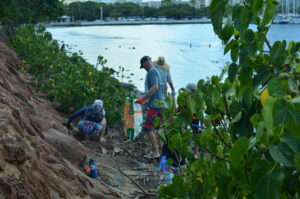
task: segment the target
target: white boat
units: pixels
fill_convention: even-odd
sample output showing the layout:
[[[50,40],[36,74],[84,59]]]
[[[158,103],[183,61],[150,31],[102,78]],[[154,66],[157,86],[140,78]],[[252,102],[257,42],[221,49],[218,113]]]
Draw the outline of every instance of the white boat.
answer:
[[[290,23],[289,17],[287,15],[283,15],[280,14],[276,15],[276,16],[273,22],[273,23],[278,24],[286,24]]]
[[[298,14],[294,15],[293,14],[290,18],[290,23],[293,24],[300,24],[300,15]]]

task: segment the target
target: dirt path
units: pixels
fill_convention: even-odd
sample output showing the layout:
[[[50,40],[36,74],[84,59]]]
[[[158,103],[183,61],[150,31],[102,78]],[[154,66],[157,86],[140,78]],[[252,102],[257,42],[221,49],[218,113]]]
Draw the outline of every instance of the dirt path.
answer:
[[[117,193],[120,198],[157,198],[156,192],[160,184],[163,184],[163,173],[156,170],[156,167],[159,163],[159,159],[147,159],[143,157],[145,153],[150,151],[150,144],[142,134],[134,141],[128,141],[124,140],[123,134],[117,130],[113,130],[106,136],[106,143],[101,143],[96,141],[95,137],[90,137],[80,141],[86,148],[88,152],[89,158],[92,158],[96,160],[97,169],[99,170],[99,178],[93,180],[96,185],[96,190],[98,186],[104,186],[112,192]],[[86,169],[88,166],[86,163]]]

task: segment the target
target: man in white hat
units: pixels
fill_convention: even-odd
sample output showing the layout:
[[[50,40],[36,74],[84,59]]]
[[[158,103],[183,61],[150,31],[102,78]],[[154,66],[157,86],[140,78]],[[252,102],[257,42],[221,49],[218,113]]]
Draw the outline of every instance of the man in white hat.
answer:
[[[98,134],[99,136],[100,142],[105,142],[105,138],[103,137],[106,129],[106,126],[105,111],[103,107],[103,101],[98,99],[98,100],[93,101],[95,102],[90,106],[84,107],[72,114],[68,120],[67,125],[66,123],[67,128],[71,129],[71,122],[75,119],[80,116],[84,117],[79,121],[78,126],[80,133],[85,134]]]

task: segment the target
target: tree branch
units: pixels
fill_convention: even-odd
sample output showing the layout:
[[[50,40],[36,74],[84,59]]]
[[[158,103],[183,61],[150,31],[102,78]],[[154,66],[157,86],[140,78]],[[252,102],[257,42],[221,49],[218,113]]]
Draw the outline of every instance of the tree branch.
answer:
[[[271,52],[272,48],[271,45],[267,39],[266,37],[265,41],[267,45]]]
[[[128,178],[142,191],[144,195],[149,196],[157,196],[157,194],[153,193],[149,193],[147,192],[136,182],[128,175],[120,169],[120,165],[119,164],[112,155],[111,157],[117,165],[118,169],[122,174]]]
[[[225,124],[221,119],[220,121],[221,123],[226,132],[229,133],[229,131]]]
[[[222,91],[223,98],[225,105],[225,107],[226,113],[230,122],[231,122],[232,118],[231,120],[231,116],[229,112],[227,100],[225,95]]]
[[[208,149],[205,149],[206,151],[212,155],[212,156],[224,161],[229,162],[227,163],[231,163],[231,161],[221,157]]]
[[[216,130],[217,135],[220,139],[227,147],[231,148],[231,145],[226,142],[225,141],[219,133],[218,129],[216,128],[215,124],[213,124],[214,128],[215,132]]]

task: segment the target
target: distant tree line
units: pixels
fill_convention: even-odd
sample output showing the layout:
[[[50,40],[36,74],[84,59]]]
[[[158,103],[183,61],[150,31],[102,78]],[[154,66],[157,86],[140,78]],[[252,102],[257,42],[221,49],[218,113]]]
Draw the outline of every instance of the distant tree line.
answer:
[[[60,17],[63,13],[63,5],[62,1],[58,0],[44,1],[46,0],[0,0],[0,24],[7,26],[15,27],[24,24],[35,24],[39,22],[47,22],[53,20],[55,20]]]
[[[205,7],[198,9],[194,7],[187,4],[175,4],[171,1],[165,0],[159,8],[145,6],[145,7],[139,5],[131,2],[120,3],[108,4],[95,2],[91,1],[83,2],[74,2],[68,5],[65,5],[65,14],[71,16],[75,20],[85,20],[92,21],[100,18],[101,8],[102,7],[103,14],[103,18],[111,17],[116,18],[122,17],[137,16],[145,18],[164,16],[168,18],[180,19],[188,17],[195,17],[208,16],[208,9],[209,8]]]
[[[23,24],[36,24],[40,22],[49,22],[57,19],[64,14],[64,7],[62,1],[58,0],[46,0],[48,1],[42,0],[0,0],[0,35],[3,37],[10,36],[15,34],[15,28]]]

